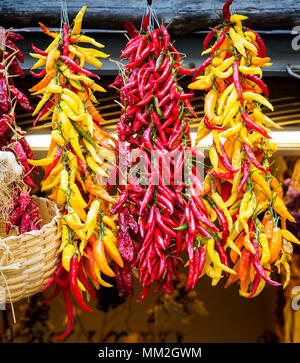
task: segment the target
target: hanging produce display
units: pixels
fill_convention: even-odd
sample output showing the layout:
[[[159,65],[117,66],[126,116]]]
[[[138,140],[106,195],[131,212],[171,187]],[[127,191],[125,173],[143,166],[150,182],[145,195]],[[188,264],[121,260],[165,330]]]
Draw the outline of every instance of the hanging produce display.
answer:
[[[8,235],[11,230],[16,230],[19,235],[29,231],[41,229],[41,224],[38,212],[37,207],[30,194],[32,188],[38,187],[33,181],[33,174],[38,174],[37,168],[30,166],[28,160],[34,158],[33,153],[26,140],[24,131],[16,126],[15,115],[15,108],[17,103],[21,105],[26,111],[33,111],[27,98],[14,84],[13,78],[17,76],[24,77],[24,73],[18,62],[24,63],[24,55],[14,42],[24,39],[21,35],[8,29],[3,36],[3,49],[0,49],[0,128],[1,172],[1,190],[0,194],[1,202],[1,221],[6,222],[6,232]],[[11,179],[8,175],[12,172]]]
[[[186,249],[189,257],[189,270],[186,288],[194,287],[200,276],[205,273],[215,281],[220,275],[209,266],[211,262],[217,266],[218,270],[236,274],[228,266],[228,260],[222,244],[221,225],[227,223],[222,211],[209,200],[202,198],[203,187],[199,164],[204,156],[200,150],[192,147],[190,133],[190,116],[197,116],[190,102],[192,94],[184,92],[178,81],[184,75],[192,75],[196,70],[184,69],[181,55],[171,42],[168,31],[164,25],[155,27],[155,16],[151,10],[143,20],[140,33],[130,22],[125,22],[125,27],[130,38],[120,58],[128,57],[128,63],[121,66],[120,72],[112,86],[118,89],[122,106],[121,117],[117,127],[118,131],[117,149],[125,167],[119,168],[119,173],[128,173],[128,181],[119,184],[120,196],[118,202],[112,207],[112,214],[119,214],[118,221],[119,226],[118,239],[119,249],[124,261],[124,268],[116,267],[116,276],[121,294],[133,295],[131,269],[136,266],[143,291],[138,301],[144,301],[152,284],[156,283],[156,291],[161,288],[167,293],[173,290],[172,278],[179,279],[176,266],[183,263],[182,254]],[[203,238],[215,242],[215,247],[210,243],[204,246],[201,242]]]
[[[237,274],[231,274],[225,286],[229,286],[232,282],[239,281],[240,287],[239,294],[248,298],[256,296],[262,291],[266,282],[277,287],[281,284],[270,279],[274,264],[279,270],[283,267],[286,271],[286,280],[283,287],[288,286],[290,273],[289,262],[293,249],[291,243],[300,243],[286,228],[286,220],[295,221],[284,205],[282,187],[272,173],[271,164],[271,156],[276,150],[276,144],[271,141],[271,132],[268,127],[281,128],[263,113],[265,107],[273,112],[273,107],[267,98],[269,94],[267,86],[262,80],[262,67],[271,65],[264,43],[256,32],[242,25],[242,21],[247,20],[246,16],[235,14],[231,16],[229,8],[233,0],[228,0],[223,7],[224,23],[212,29],[204,41],[202,54],[210,54],[195,74],[189,88],[193,90],[206,90],[204,110],[205,114],[198,128],[197,143],[210,133],[214,141],[209,152],[211,167],[207,172],[204,182],[204,197],[220,208],[226,218],[223,230],[223,240],[226,246],[231,248],[230,259],[234,264],[233,269]],[[207,248],[214,245],[215,241],[208,239]],[[211,47],[207,48],[213,37],[217,39]]]
[[[43,191],[52,193],[48,197],[55,200],[61,208],[62,222],[62,238],[60,250],[62,257],[61,263],[43,291],[56,282],[54,294],[47,301],[53,300],[62,290],[66,306],[68,321],[66,331],[56,339],[64,338],[72,331],[73,309],[70,295],[71,291],[79,307],[85,311],[91,311],[83,299],[82,293],[85,292],[87,296],[96,299],[95,289],[99,289],[99,284],[108,287],[112,286],[103,279],[103,275],[114,277],[115,275],[109,264],[111,260],[123,268],[123,262],[117,247],[116,226],[109,214],[109,205],[116,201],[106,190],[105,181],[113,167],[116,140],[99,126],[103,119],[94,106],[96,102],[94,91],[105,92],[103,88],[95,82],[98,76],[84,68],[85,62],[100,68],[102,64],[97,58],[109,56],[97,49],[82,47],[80,43],[87,43],[99,48],[105,47],[88,36],[81,34],[81,25],[87,6],[84,6],[75,17],[73,29],[65,23],[59,33],[51,32],[40,22],[42,31],[54,39],[44,52],[33,45],[35,53],[31,55],[39,60],[32,67],[31,75],[43,79],[30,89],[32,94],[42,96],[33,113],[36,117],[34,124],[51,116],[51,144],[46,158],[39,160],[29,160],[31,165],[45,167],[45,175],[41,185]],[[40,67],[45,67],[38,73],[32,71]]]

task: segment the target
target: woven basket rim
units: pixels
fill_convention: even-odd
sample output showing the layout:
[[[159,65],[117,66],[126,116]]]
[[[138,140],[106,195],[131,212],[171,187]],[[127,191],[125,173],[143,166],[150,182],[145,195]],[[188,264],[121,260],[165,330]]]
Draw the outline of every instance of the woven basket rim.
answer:
[[[38,236],[43,233],[45,232],[45,228],[57,220],[61,218],[60,213],[59,215],[59,210],[55,202],[47,198],[42,197],[38,197],[34,195],[32,199],[39,200],[43,200],[52,205],[55,212],[55,216],[53,217],[49,223],[43,225],[41,229],[39,230],[35,230],[23,233],[24,234],[19,235],[15,235],[4,237],[0,237],[0,242],[6,241],[9,240],[11,241],[20,239],[21,237],[28,236]]]

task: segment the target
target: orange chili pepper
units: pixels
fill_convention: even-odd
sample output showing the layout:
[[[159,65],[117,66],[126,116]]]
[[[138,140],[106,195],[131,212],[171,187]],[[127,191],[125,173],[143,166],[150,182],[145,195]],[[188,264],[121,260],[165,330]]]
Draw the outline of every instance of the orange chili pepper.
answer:
[[[35,92],[40,90],[48,86],[48,85],[52,79],[52,77],[56,75],[56,74],[55,70],[52,69],[43,79],[31,88],[28,90],[31,92]]]
[[[107,260],[104,247],[104,243],[102,239],[98,239],[93,235],[89,238],[89,243],[92,245],[93,253],[95,260],[95,261],[101,272],[108,276],[113,277],[115,277],[115,274],[110,267]]]
[[[270,254],[270,258],[269,263],[271,263],[277,260],[278,257],[281,250],[282,244],[282,238],[281,229],[277,227],[276,226],[273,230],[272,236],[271,240],[269,244]]]
[[[243,292],[247,291],[248,286],[248,282],[247,282],[249,275],[251,263],[250,255],[251,255],[250,251],[246,250],[248,249],[243,249],[240,259],[238,271],[238,277],[239,275],[241,289]]]
[[[239,279],[238,273],[236,274],[230,274],[229,278],[228,278],[224,287],[225,288],[229,287],[230,285]],[[233,270],[237,272],[238,272],[240,260],[239,259],[235,265],[234,264]]]
[[[235,243],[236,246],[241,250],[241,249],[243,246],[244,245],[243,242],[245,236],[245,232],[242,232],[237,238],[234,243]],[[236,263],[237,260],[239,256],[234,250],[231,250],[230,253],[231,262]]]
[[[250,239],[248,235],[246,234],[243,240],[243,244],[245,248],[251,252],[251,253],[255,255],[255,250],[253,244],[252,244]],[[250,238],[252,235],[252,233],[250,233]]]
[[[92,247],[88,246],[85,249],[85,253],[87,256],[84,260],[85,271],[91,280],[93,284],[98,291],[99,288],[99,283],[95,272],[94,265],[95,259],[93,254]]]

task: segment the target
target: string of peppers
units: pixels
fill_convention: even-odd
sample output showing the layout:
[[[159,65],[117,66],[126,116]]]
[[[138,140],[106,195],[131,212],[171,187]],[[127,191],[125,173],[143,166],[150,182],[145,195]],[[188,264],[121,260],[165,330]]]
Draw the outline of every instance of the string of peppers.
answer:
[[[15,119],[15,108],[17,103],[21,105],[26,111],[32,111],[28,98],[14,85],[13,78],[17,76],[24,77],[24,73],[18,62],[24,63],[24,55],[14,42],[23,40],[23,36],[9,29],[3,35],[4,50],[0,50],[0,151],[10,151],[14,153],[18,163],[22,168],[21,180],[15,182],[15,190],[12,203],[13,204],[8,216],[6,224],[6,233],[8,234],[12,228],[17,228],[19,234],[35,230],[41,229],[41,224],[37,207],[30,194],[32,188],[37,187],[33,180],[33,173],[38,174],[38,170],[29,165],[28,160],[34,158],[32,150],[26,140],[24,131],[17,127]]]
[[[122,109],[118,127],[118,138],[117,149],[127,167],[128,183],[119,184],[120,196],[118,202],[112,207],[112,214],[119,213],[118,223],[121,231],[118,235],[119,249],[125,263],[124,269],[118,267],[117,280],[121,296],[126,293],[133,294],[131,271],[134,267],[138,269],[139,281],[143,287],[139,302],[145,299],[153,283],[157,285],[155,291],[161,288],[168,293],[173,290],[173,278],[180,280],[177,270],[177,264],[183,265],[183,252],[187,251],[189,258],[189,270],[186,288],[194,287],[200,276],[206,273],[215,280],[218,275],[210,267],[211,260],[222,270],[231,273],[235,273],[228,265],[226,254],[221,243],[216,243],[217,251],[212,251],[201,244],[201,239],[221,238],[221,229],[212,222],[212,217],[217,222],[226,221],[222,211],[212,205],[210,201],[201,197],[203,190],[202,181],[197,162],[204,157],[201,151],[192,147],[188,114],[197,117],[190,102],[192,94],[185,92],[179,84],[180,77],[193,74],[195,70],[184,69],[182,57],[171,42],[168,31],[164,25],[154,27],[151,10],[143,20],[140,33],[129,21],[124,24],[130,38],[120,57],[128,59],[128,63],[121,67],[121,71],[111,86],[119,90]],[[188,178],[181,179],[186,167]],[[135,158],[130,160],[134,150]]]
[[[267,86],[262,80],[262,67],[271,65],[270,58],[266,56],[266,48],[260,36],[254,31],[242,25],[242,21],[248,17],[236,14],[231,15],[229,7],[233,0],[228,0],[223,7],[224,23],[213,28],[204,41],[202,54],[210,54],[195,74],[189,88],[209,91],[205,96],[204,117],[200,123],[197,134],[197,143],[209,134],[214,138],[209,153],[211,168],[207,171],[204,181],[204,197],[219,208],[225,216],[223,227],[223,242],[225,249],[230,248],[230,258],[234,265],[235,274],[230,274],[225,287],[239,280],[239,295],[249,298],[256,296],[262,291],[266,282],[275,286],[282,285],[270,279],[273,262],[279,271],[282,265],[286,271],[286,279],[283,288],[289,283],[290,273],[289,263],[293,249],[291,243],[300,243],[286,228],[286,220],[294,221],[284,204],[282,187],[272,174],[270,158],[276,150],[276,144],[270,141],[272,133],[268,127],[281,128],[262,112],[264,107],[273,111],[273,107],[267,98],[269,94]],[[211,249],[216,241],[210,239],[207,243]],[[216,38],[215,44],[208,48],[212,38]]]
[[[88,312],[92,311],[83,299],[83,291],[88,298],[96,299],[95,289],[99,289],[99,286],[113,287],[103,279],[103,274],[114,278],[115,274],[109,264],[111,260],[123,268],[123,262],[116,244],[116,224],[109,214],[109,205],[116,201],[106,190],[105,181],[114,165],[116,139],[102,130],[100,124],[103,120],[95,107],[96,101],[94,91],[105,92],[103,88],[95,82],[98,76],[84,68],[85,62],[90,63],[100,69],[102,63],[96,58],[109,56],[94,48],[84,48],[79,43],[87,43],[99,48],[105,47],[88,36],[81,34],[81,25],[87,6],[84,6],[77,15],[72,28],[65,23],[59,33],[51,32],[40,22],[42,31],[54,39],[45,51],[32,46],[35,53],[31,55],[39,60],[32,67],[31,75],[41,79],[30,91],[41,98],[33,113],[36,117],[34,124],[51,116],[51,142],[47,157],[40,160],[29,160],[32,165],[46,167],[41,191],[52,192],[48,197],[56,201],[59,206],[62,217],[61,246],[59,250],[62,254],[61,263],[43,290],[43,292],[56,282],[54,293],[46,301],[52,300],[62,291],[64,297],[68,319],[67,328],[57,339],[65,338],[72,331],[73,311],[70,294],[70,289],[79,307]],[[32,71],[40,67],[44,67],[38,74]]]

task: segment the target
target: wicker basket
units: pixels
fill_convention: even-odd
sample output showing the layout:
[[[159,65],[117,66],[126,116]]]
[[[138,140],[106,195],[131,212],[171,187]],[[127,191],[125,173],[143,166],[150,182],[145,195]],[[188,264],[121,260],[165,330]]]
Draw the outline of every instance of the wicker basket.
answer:
[[[58,250],[60,245],[61,228],[60,227],[60,217],[55,203],[45,198],[35,198],[42,224],[41,230],[24,233],[20,236],[10,235],[6,238],[5,229],[5,224],[0,222],[0,303],[12,303],[33,295],[41,290],[57,267],[59,260]]]

